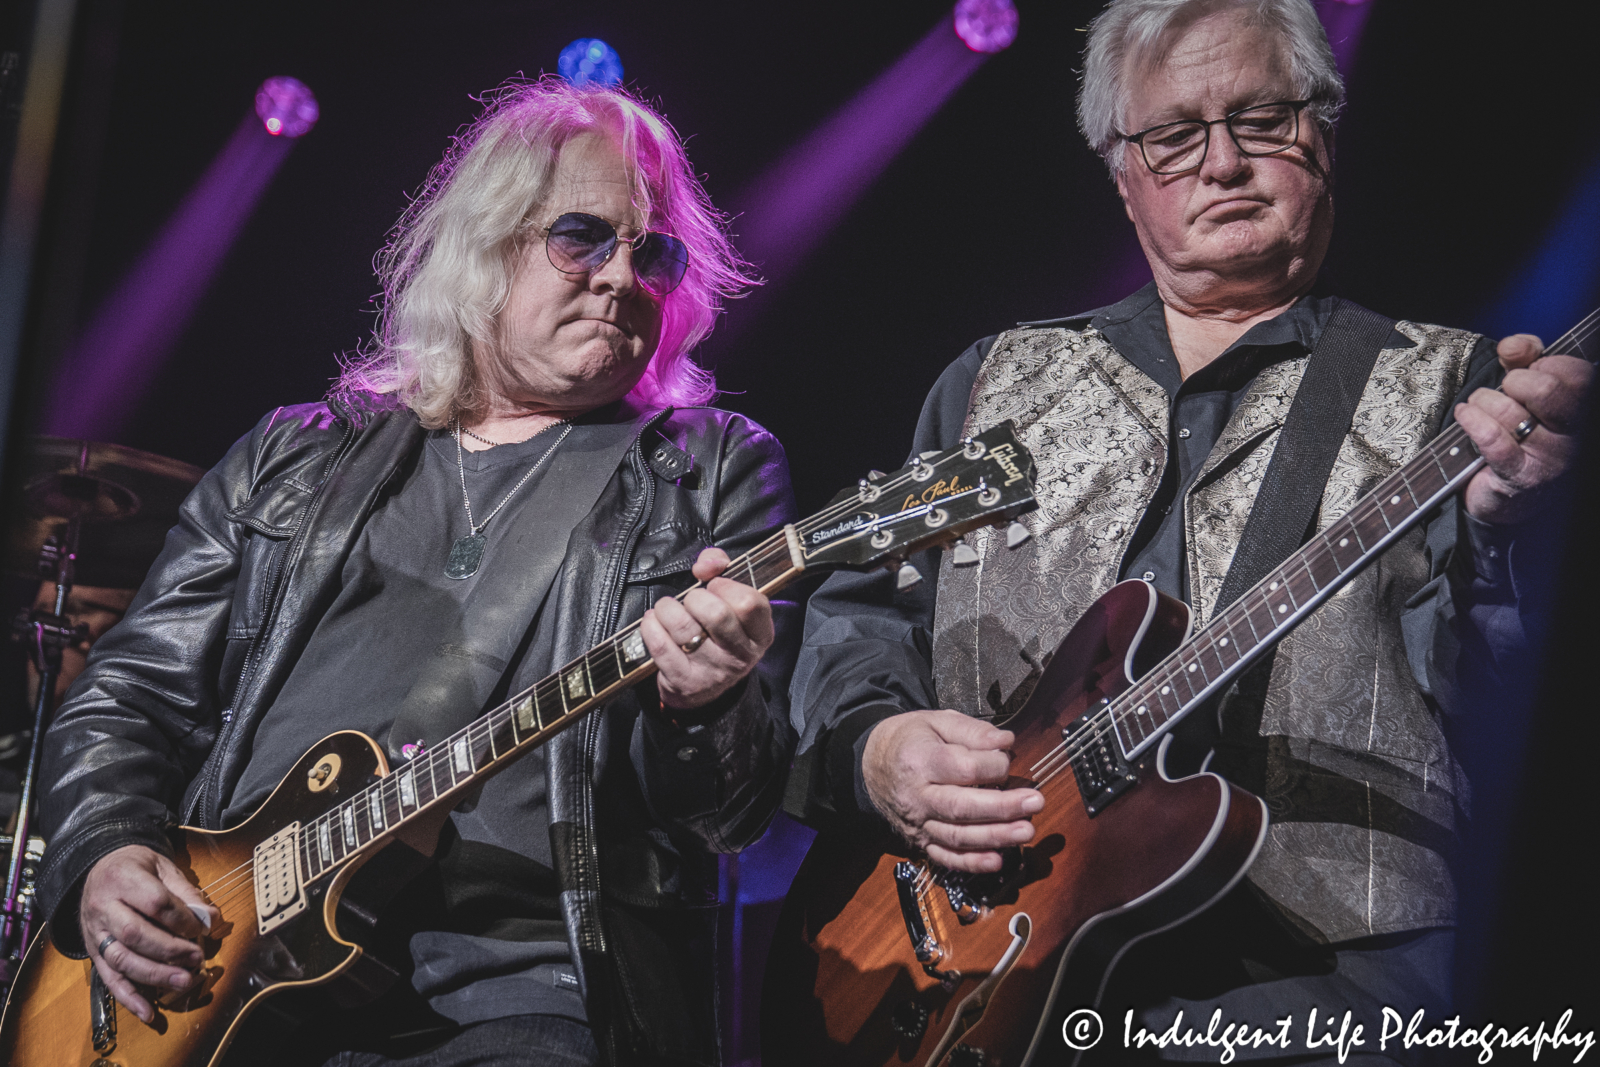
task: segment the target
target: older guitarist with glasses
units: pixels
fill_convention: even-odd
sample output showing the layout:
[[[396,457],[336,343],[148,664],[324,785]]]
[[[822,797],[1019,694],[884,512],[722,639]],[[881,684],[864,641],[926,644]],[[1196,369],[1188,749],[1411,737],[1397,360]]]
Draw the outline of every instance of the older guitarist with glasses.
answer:
[[[242,898],[214,899],[185,880],[162,829],[174,822],[219,830],[248,818],[316,740],[337,729],[360,730],[384,745],[395,767],[634,620],[659,672],[491,780],[448,818],[429,866],[391,900],[371,935],[403,978],[376,1006],[318,1017],[288,1045],[236,1040],[229,1062],[308,1063],[718,1063],[713,962],[717,854],[753,842],[776,810],[795,736],[787,723],[785,652],[793,608],[719,575],[730,558],[795,517],[784,452],[768,433],[740,416],[704,406],[715,388],[689,352],[710,330],[722,299],[750,282],[666,120],[625,92],[550,79],[504,89],[430,177],[380,261],[387,301],[371,352],[351,365],[328,402],[272,412],[201,481],[126,618],[98,643],[46,740],[44,826],[50,845],[39,892],[58,948],[89,959],[124,1011],[149,1024],[168,998],[200,983],[198,939],[215,923],[255,923]]]
[[[1406,536],[1215,702],[1180,724],[1166,766],[1175,777],[1207,766],[1267,799],[1273,822],[1247,878],[1202,921],[1141,942],[1118,967],[1103,1003],[1114,1014],[1119,1054],[1123,1010],[1159,1036],[1180,1012],[1202,1032],[1212,1013],[1271,1029],[1284,1015],[1349,1010],[1375,1028],[1385,1005],[1447,1017],[1456,898],[1448,860],[1467,798],[1464,772],[1443,726],[1460,690],[1524,651],[1516,596],[1518,559],[1536,549],[1540,511],[1574,456],[1573,426],[1592,372],[1582,359],[1542,355],[1539,339],[1523,334],[1495,342],[1459,329],[1379,318],[1318,289],[1317,277],[1333,229],[1333,126],[1344,92],[1326,36],[1308,0],[1114,0],[1090,27],[1079,108],[1082,132],[1107,163],[1155,280],[1112,306],[1014,329],[971,346],[944,374],[925,403],[911,451],[947,447],[970,429],[1013,418],[1039,466],[1032,552],[1006,553],[999,537],[977,542],[977,555],[932,554],[917,565],[930,580],[907,590],[885,575],[835,575],[811,600],[793,694],[808,818],[890,828],[938,863],[967,872],[999,869],[1002,849],[1029,841],[1045,798],[1033,788],[1005,788],[1012,734],[989,723],[1023,705],[1051,651],[1090,604],[1117,581],[1139,577],[1192,606],[1197,628],[1215,614],[1249,519],[1287,506],[1261,489],[1297,390],[1334,333],[1364,332],[1366,366],[1353,381],[1354,415],[1330,440],[1331,474],[1310,487],[1309,525],[1326,526],[1454,418],[1489,463],[1427,526]],[[1240,1061],[1285,1055],[1272,1045],[1236,1051]]]

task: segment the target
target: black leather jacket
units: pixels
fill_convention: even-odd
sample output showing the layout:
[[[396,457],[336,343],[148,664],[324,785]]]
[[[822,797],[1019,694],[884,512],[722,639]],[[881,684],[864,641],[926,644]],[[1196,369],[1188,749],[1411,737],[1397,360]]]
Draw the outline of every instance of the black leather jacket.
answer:
[[[45,740],[40,822],[49,845],[39,879],[39,900],[60,948],[82,955],[75,905],[84,875],[101,856],[133,842],[171,853],[165,830],[176,822],[214,829],[246,762],[254,731],[337,591],[339,571],[381,489],[425,440],[412,413],[369,401],[284,407],[265,418],[197,485],[125,619],[99,640]],[[713,966],[717,852],[736,851],[759,837],[779,803],[793,744],[785,693],[799,626],[794,605],[776,601],[777,642],[730,709],[705,726],[680,729],[641,708],[640,691],[630,691],[548,743],[548,804],[561,903],[591,1022],[611,1062],[718,1063]],[[701,548],[714,543],[737,555],[795,516],[785,456],[774,437],[739,415],[709,408],[635,412],[620,407],[613,423],[635,440],[596,504],[571,536],[555,611],[557,663],[566,662],[690,581],[689,567]]]

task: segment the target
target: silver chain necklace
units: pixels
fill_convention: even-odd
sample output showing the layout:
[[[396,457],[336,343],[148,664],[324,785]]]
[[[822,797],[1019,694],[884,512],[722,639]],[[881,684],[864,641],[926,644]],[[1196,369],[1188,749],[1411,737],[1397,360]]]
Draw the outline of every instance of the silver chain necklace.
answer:
[[[456,540],[451,547],[445,570],[447,577],[454,579],[465,579],[475,574],[481,563],[486,544],[486,537],[481,532],[544,463],[572,430],[572,425],[562,420],[565,427],[556,440],[539,459],[532,464],[522,477],[481,522],[474,520],[466,485],[461,426],[458,419],[452,422],[458,454],[458,470],[470,532]]]

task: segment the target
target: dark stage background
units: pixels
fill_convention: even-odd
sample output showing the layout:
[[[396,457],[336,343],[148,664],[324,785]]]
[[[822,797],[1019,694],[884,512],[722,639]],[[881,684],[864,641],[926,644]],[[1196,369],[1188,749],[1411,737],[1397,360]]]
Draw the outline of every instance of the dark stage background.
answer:
[[[284,0],[271,4],[82,0],[46,217],[17,418],[24,423],[48,392],[59,356],[143,251],[244,118],[264,77],[292,74],[316,91],[322,120],[288,155],[145,393],[131,392],[118,442],[208,467],[270,407],[318,398],[374,321],[372,256],[451,135],[477,112],[472,96],[515,76],[554,69],[558,50],[576,37],[601,36],[621,53],[627,78],[671,117],[719,206],[739,211],[761,172],[949,15],[944,0],[576,4],[517,0]],[[794,272],[731,309],[723,330],[703,348],[732,406],[767,426],[787,445],[803,512],[868,470],[900,464],[925,390],[967,343],[1015,323],[1106,304],[1141,283],[1131,230],[1104,170],[1076,133],[1071,110],[1083,26],[1100,5],[1086,0],[1021,0],[1017,43],[980,66]],[[1337,231],[1327,275],[1343,294],[1390,315],[1495,331],[1562,332],[1557,310],[1515,297],[1552,241],[1600,241],[1595,211],[1568,210],[1600,165],[1600,114],[1593,43],[1571,25],[1572,4],[1469,5],[1441,0],[1372,0],[1337,141]],[[1537,729],[1536,773],[1519,787],[1513,758],[1481,796],[1507,817],[1482,820],[1484,840],[1463,874],[1470,939],[1465,980],[1486,1018],[1553,1019],[1572,1003],[1584,1028],[1595,1026],[1593,982],[1578,984],[1576,967],[1593,945],[1593,909],[1579,906],[1578,856],[1592,850],[1596,804],[1549,755],[1592,737],[1592,701],[1552,688]],[[1583,655],[1595,631],[1574,602],[1555,622],[1562,644]],[[782,867],[776,847],[751,853],[738,875],[749,888]],[[1481,721],[1515,733],[1522,714],[1514,701]],[[1595,589],[1591,566],[1567,572],[1579,591]],[[1520,852],[1503,865],[1496,851],[1510,828]],[[1507,895],[1495,896],[1498,871],[1513,872]],[[1585,305],[1600,298],[1590,272]]]

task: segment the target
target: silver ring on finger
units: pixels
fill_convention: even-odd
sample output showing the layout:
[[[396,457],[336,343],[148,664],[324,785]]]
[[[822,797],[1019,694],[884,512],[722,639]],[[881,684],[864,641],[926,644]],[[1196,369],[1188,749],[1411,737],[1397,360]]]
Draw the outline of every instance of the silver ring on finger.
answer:
[[[1525,419],[1518,423],[1513,432],[1516,439],[1519,442],[1527,438],[1532,432],[1537,424],[1532,418]]]
[[[99,943],[97,947],[97,954],[103,959],[109,946],[117,942],[118,939],[113,935],[107,934]]]
[[[687,654],[692,654],[704,643],[707,637],[707,634],[703,629],[688,641],[683,643],[679,646],[682,651]]]

